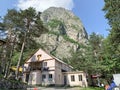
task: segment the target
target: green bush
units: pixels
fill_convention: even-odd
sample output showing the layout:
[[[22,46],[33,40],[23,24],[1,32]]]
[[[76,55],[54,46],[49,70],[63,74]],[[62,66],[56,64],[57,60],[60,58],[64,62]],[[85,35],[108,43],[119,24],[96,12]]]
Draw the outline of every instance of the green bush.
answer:
[[[59,20],[53,19],[49,21],[48,24],[51,28],[55,28],[59,25],[63,23]]]
[[[72,24],[71,27],[76,30],[80,29],[79,28],[78,26]]]
[[[72,39],[68,36],[67,35],[63,35],[63,37],[65,40],[75,44],[79,44],[78,45],[80,44],[76,41]]]
[[[61,35],[57,32],[53,31],[49,31],[48,34],[59,35]]]

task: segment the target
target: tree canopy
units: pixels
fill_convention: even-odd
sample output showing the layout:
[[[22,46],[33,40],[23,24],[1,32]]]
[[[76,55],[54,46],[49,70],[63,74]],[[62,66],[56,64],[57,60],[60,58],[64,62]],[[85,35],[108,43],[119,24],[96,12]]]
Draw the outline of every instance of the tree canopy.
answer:
[[[109,45],[107,47],[108,52],[109,56],[109,62],[111,66],[111,69],[115,69],[113,70],[115,74],[116,71],[116,73],[119,72],[117,68],[120,67],[119,63],[120,57],[120,0],[104,0],[105,4],[104,8],[103,9],[105,12],[105,16],[108,20],[108,22],[110,26],[110,33],[107,38],[108,39],[106,43],[106,44],[109,43]]]
[[[104,10],[106,15],[105,16],[108,20],[110,27],[111,27],[109,36],[111,44],[112,44],[115,50],[119,50],[120,53],[120,0],[103,0],[105,1],[105,5],[103,9]]]
[[[40,37],[41,34],[46,32],[48,31],[44,26],[40,18],[40,14],[41,14],[40,12],[36,12],[36,10],[35,9],[30,7],[31,8],[29,8],[25,10],[20,10],[18,11],[14,9],[8,10],[8,11],[4,18],[3,17],[3,22],[1,22],[1,26],[5,26],[2,28],[8,32],[7,34],[5,50],[7,52],[3,54],[6,54],[6,57],[2,58],[5,59],[4,63],[4,67],[3,67],[5,72],[4,72],[6,77],[9,72],[8,72],[10,68],[10,64],[11,66],[13,63],[12,60],[15,55],[17,55],[17,57],[15,61],[16,63],[16,60],[18,60],[17,63],[17,67],[18,69],[22,60],[23,62],[23,53],[29,53],[27,52],[31,49],[33,50],[39,48],[40,46],[35,40],[34,38],[39,37]],[[14,64],[15,65],[15,62]]]

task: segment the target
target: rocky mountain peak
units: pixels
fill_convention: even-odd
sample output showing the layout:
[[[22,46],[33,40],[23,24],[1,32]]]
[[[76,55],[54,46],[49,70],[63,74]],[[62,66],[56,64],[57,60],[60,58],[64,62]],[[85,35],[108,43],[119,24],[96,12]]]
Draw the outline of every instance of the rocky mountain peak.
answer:
[[[48,22],[46,21],[50,19],[56,19],[54,18],[61,20],[65,22],[66,21],[69,19],[74,17],[74,14],[68,10],[67,10],[63,8],[58,8],[52,7],[50,8],[49,8],[43,12],[45,13],[42,14],[42,16],[44,20],[44,21]]]
[[[87,39],[88,37],[86,31],[79,18],[76,16],[70,11],[63,8],[61,8],[51,7],[46,10],[41,14],[41,18],[46,27],[49,29],[49,32],[36,39],[40,44],[44,45],[44,49],[46,49],[50,53],[61,59],[64,58],[70,57],[71,55],[70,51],[71,52],[72,51],[76,52],[76,51],[81,48],[80,47],[81,44],[85,45],[87,43]]]

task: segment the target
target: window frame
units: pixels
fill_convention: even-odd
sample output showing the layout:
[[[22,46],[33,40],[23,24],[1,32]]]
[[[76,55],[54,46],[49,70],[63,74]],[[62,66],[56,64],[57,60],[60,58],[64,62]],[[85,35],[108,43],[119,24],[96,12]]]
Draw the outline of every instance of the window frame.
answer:
[[[52,81],[53,79],[53,74],[49,74],[48,77],[49,81]]]
[[[82,81],[83,80],[83,76],[82,75],[78,75],[79,81]]]
[[[53,78],[53,74],[49,74],[49,78]]]
[[[43,82],[46,78],[46,74],[42,74],[42,80]]]
[[[47,67],[47,62],[43,62],[43,67]]]
[[[75,75],[71,75],[71,81],[74,82],[75,80]]]

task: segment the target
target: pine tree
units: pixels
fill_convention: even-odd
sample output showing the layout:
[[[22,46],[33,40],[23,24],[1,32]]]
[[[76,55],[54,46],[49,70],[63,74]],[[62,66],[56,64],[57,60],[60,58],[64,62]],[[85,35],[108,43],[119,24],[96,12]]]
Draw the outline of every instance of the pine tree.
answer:
[[[40,12],[36,12],[35,9],[31,8],[27,8],[29,9],[23,10],[18,11],[14,9],[10,10],[8,10],[8,12],[4,18],[4,22],[6,30],[10,31],[14,36],[16,38],[14,48],[19,51],[21,51],[18,61],[17,66],[16,74],[16,78],[18,78],[18,72],[23,56],[23,52],[26,50],[28,50],[32,48],[32,49],[35,48],[39,48],[35,45],[37,45],[34,39],[36,37],[38,37],[43,33],[47,32],[47,29],[44,27],[42,22],[40,18]]]

